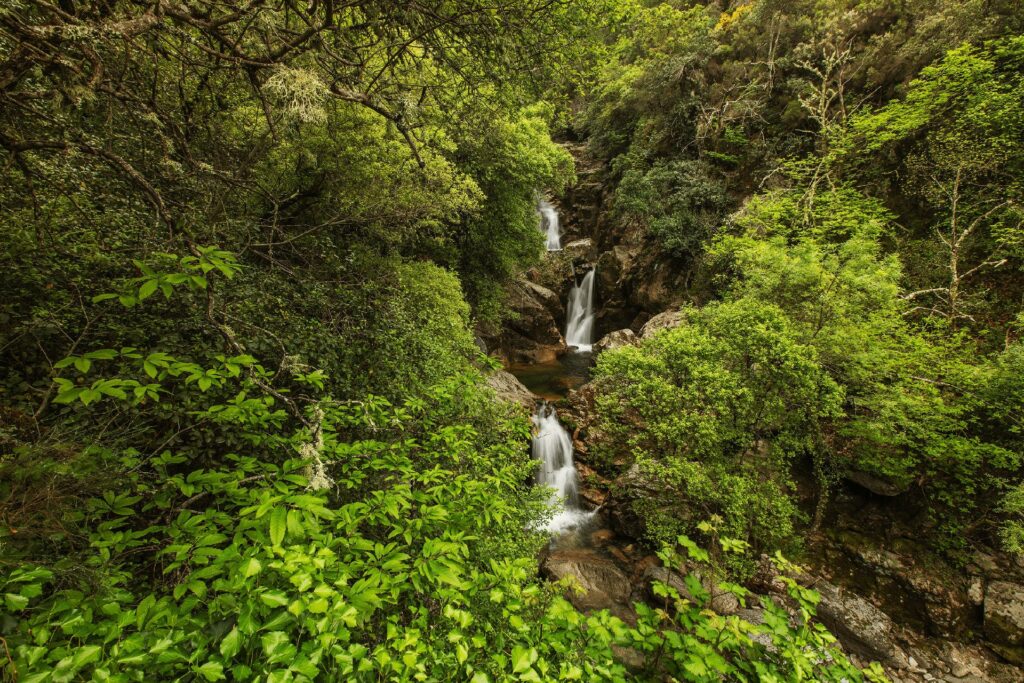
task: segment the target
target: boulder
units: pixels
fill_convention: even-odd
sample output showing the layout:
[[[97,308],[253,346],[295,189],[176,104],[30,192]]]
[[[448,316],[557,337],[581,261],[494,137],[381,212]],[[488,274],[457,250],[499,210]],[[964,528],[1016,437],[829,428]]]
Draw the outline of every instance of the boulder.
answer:
[[[678,326],[682,323],[684,316],[683,312],[678,310],[668,310],[651,317],[643,326],[641,330],[640,337],[642,339],[650,338],[655,333],[665,329],[670,329]]]
[[[609,333],[600,339],[593,347],[594,354],[598,354],[602,352],[636,344],[638,339],[635,333],[629,328],[614,331]]]
[[[988,587],[985,594],[983,630],[986,638],[993,645],[998,653],[1014,663],[1024,664],[1024,586],[1006,581],[993,581]]]
[[[524,279],[518,283],[521,288],[525,289],[534,300],[538,302],[547,309],[551,316],[556,322],[565,318],[565,309],[557,293],[539,284]]]
[[[632,586],[626,573],[613,561],[595,551],[578,549],[551,552],[541,563],[541,574],[552,580],[559,581],[570,577],[577,590],[569,589],[566,596],[579,610],[594,610],[609,609],[620,612],[629,610],[630,596],[632,592]]]
[[[817,611],[821,620],[848,650],[871,659],[877,660],[885,666],[893,668],[905,668],[909,666],[909,660],[906,654],[896,642],[895,625],[888,615],[858,595],[826,582],[820,582],[814,586],[821,596]]]
[[[500,400],[519,404],[532,411],[536,406],[537,397],[511,373],[504,371],[494,371],[487,377],[486,382]]]

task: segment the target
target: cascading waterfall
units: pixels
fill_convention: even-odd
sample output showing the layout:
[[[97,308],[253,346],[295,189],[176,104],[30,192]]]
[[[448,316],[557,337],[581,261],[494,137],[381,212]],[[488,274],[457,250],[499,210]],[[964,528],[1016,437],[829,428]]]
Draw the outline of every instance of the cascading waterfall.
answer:
[[[555,409],[549,403],[545,402],[539,405],[532,419],[536,429],[532,440],[531,449],[532,456],[542,464],[537,474],[537,484],[553,489],[552,504],[559,506],[559,510],[547,526],[547,530],[553,533],[565,531],[577,526],[589,519],[594,514],[580,508],[579,503],[577,474],[573,461],[573,449],[571,437],[558,419]]]
[[[580,352],[590,352],[592,348],[592,342],[594,322],[594,288],[596,268],[592,268],[571,290],[568,299],[567,324],[565,338],[567,346],[574,347]]]
[[[557,211],[554,206],[545,200],[541,199],[538,208],[541,218],[541,229],[546,235],[546,247],[548,251],[557,251],[562,250],[559,217]]]

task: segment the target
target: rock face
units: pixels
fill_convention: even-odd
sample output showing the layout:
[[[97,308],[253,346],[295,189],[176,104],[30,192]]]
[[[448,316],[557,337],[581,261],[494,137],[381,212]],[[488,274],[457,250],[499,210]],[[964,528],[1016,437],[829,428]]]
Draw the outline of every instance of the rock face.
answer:
[[[513,363],[539,363],[553,361],[564,348],[564,342],[556,320],[564,318],[564,309],[556,293],[526,279],[520,279],[510,287],[508,302],[513,315],[499,335],[488,343],[507,361]]]
[[[562,248],[564,253],[574,260],[580,260],[592,262],[596,259],[596,255],[593,241],[589,238],[576,240],[567,244]]]
[[[638,339],[635,333],[629,327],[611,332],[600,339],[593,347],[594,354],[598,354],[602,352],[636,344]]]
[[[504,371],[495,371],[487,377],[486,383],[495,393],[499,399],[521,405],[531,411],[535,408],[537,397],[512,374]]]
[[[821,582],[814,587],[821,595],[821,601],[818,606],[818,616],[841,641],[848,648],[866,657],[877,660],[887,667],[905,668],[909,666],[909,659],[896,642],[895,626],[889,616],[859,596],[827,582]]]
[[[831,533],[833,541],[823,570],[832,574],[838,582],[849,581],[874,598],[892,615],[902,622],[915,623],[922,631],[945,638],[957,638],[977,625],[979,616],[978,601],[970,596],[972,582],[910,539],[898,539],[882,544],[868,535],[847,529]],[[860,523],[869,527],[877,522],[867,515]]]
[[[1024,585],[1001,581],[995,581],[989,585],[984,597],[984,621],[983,628],[986,639],[992,644],[998,653],[1010,661],[1019,664],[1024,664]]]

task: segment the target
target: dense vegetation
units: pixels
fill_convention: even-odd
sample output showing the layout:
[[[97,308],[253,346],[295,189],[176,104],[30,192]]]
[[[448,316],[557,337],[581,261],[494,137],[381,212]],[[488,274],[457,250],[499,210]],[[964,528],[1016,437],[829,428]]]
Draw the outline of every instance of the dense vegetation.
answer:
[[[977,540],[1022,551],[1021,345],[1019,341],[1024,193],[1024,48],[1016,4],[930,1],[906,3],[762,2],[739,4],[726,13],[666,3],[635,11],[582,118],[594,153],[609,162],[618,222],[641,229],[676,268],[693,271],[693,301],[714,303],[684,312],[682,327],[599,360],[599,403],[605,456],[633,458],[664,494],[637,504],[652,539],[693,532],[708,514],[722,514],[730,533],[762,550],[793,547],[803,523],[819,524],[831,488],[849,473],[886,491],[909,491],[923,510],[932,548],[955,559]],[[802,515],[795,496],[794,469],[815,473],[818,513]]]
[[[685,309],[683,326],[604,358],[598,368],[601,420],[665,491],[644,514],[666,564],[702,568],[746,602],[756,599],[732,580],[763,552],[792,548],[801,520],[791,493],[792,468],[810,462],[824,502],[840,474],[852,468],[919,491],[932,515],[936,547],[953,554],[972,538],[998,537],[1013,552],[1024,548],[1021,417],[1024,406],[1024,348],[1017,339],[1021,283],[1024,42],[1013,2],[828,2],[716,4],[523,0],[442,2],[15,0],[0,7],[0,254],[6,269],[0,285],[0,672],[17,681],[264,680],[881,680],[880,670],[854,668],[814,616],[815,594],[789,577],[796,569],[775,555],[791,598],[785,607],[764,599],[764,624],[714,614],[700,580],[688,579],[689,596],[659,584],[664,603],[639,607],[635,626],[605,613],[581,614],[536,576],[545,495],[531,489],[526,416],[495,399],[482,380],[493,367],[473,337],[502,323],[505,284],[540,258],[536,192],[558,192],[574,179],[572,157],[552,140],[552,131],[582,130],[594,155],[609,163],[615,220],[642,227],[675,267],[701,272],[711,304]]]

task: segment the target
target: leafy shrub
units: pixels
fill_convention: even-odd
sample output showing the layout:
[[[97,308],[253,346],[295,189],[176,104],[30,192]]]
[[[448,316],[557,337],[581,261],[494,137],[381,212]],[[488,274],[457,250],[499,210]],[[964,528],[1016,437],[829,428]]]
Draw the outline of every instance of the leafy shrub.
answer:
[[[635,458],[643,476],[653,479],[655,493],[637,507],[659,539],[671,538],[681,532],[693,533],[697,523],[712,512],[724,517],[725,533],[761,550],[781,547],[792,541],[795,507],[789,496],[789,468],[794,460],[820,449],[821,423],[837,415],[843,393],[818,364],[814,348],[801,343],[779,308],[750,299],[741,299],[734,302],[713,304],[699,310],[685,309],[683,322],[676,328],[661,333],[640,345],[602,354],[596,369],[599,449],[616,449]]]

